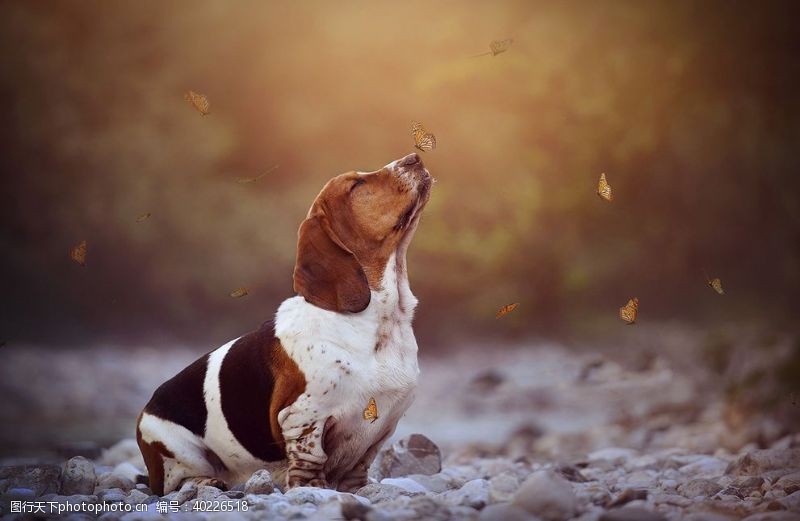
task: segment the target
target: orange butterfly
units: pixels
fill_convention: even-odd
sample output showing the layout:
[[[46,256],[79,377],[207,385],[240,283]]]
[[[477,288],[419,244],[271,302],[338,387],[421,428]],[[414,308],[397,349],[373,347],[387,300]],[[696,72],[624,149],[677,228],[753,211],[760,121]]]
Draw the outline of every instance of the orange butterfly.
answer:
[[[508,50],[513,43],[514,42],[513,38],[508,38],[510,39],[495,40],[490,43],[490,49],[493,56],[497,55]]]
[[[601,198],[611,202],[613,199],[611,186],[608,183],[606,179],[605,173],[602,173],[599,180],[598,186],[597,193]]]
[[[639,302],[638,298],[634,297],[635,298],[630,299],[627,304],[619,309],[619,317],[629,325],[634,324],[636,320],[638,312]]]
[[[185,94],[184,99],[190,103],[202,116],[209,114],[210,110],[210,104],[206,96],[203,95],[190,90]]]
[[[516,309],[519,304],[520,303],[511,303],[499,309],[496,314],[496,319],[498,319]]]
[[[436,138],[434,134],[427,132],[423,125],[417,122],[413,122],[412,129],[412,136],[413,136],[416,148],[422,151],[430,151],[436,148]]]
[[[230,293],[230,297],[235,298],[239,298],[248,295],[248,291],[246,287],[242,287],[235,290]]]
[[[704,270],[704,274],[707,282],[707,285],[719,294],[724,296],[724,290],[723,290],[720,278],[710,279],[708,275],[707,275]]]
[[[136,218],[136,222],[138,223],[142,222],[147,219],[151,217],[151,213],[149,212],[147,212],[140,215]]]
[[[363,410],[363,416],[364,420],[367,420],[373,423],[378,419],[378,412],[376,402],[373,396],[369,400],[367,407]]]
[[[86,266],[87,242],[84,240],[78,244],[71,248],[69,254],[70,254],[70,258],[81,266]]]

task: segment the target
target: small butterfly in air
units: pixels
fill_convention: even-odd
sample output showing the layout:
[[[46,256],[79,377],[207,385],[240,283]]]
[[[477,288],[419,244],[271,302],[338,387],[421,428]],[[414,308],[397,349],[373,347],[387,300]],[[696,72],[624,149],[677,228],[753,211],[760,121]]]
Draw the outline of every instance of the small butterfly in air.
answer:
[[[279,166],[276,165],[259,175],[254,177],[236,177],[235,179],[237,183],[242,184],[247,184],[255,182],[262,178],[274,170]]]
[[[636,320],[638,312],[639,302],[638,298],[634,297],[635,298],[630,299],[627,304],[619,309],[619,317],[629,325],[634,324]]]
[[[498,319],[511,312],[515,309],[516,309],[519,304],[520,303],[512,303],[507,305],[506,305],[499,309],[496,314],[496,319]]]
[[[412,129],[412,136],[413,136],[416,148],[422,151],[430,151],[436,148],[436,138],[434,134],[427,132],[423,125],[417,122],[413,122]]]
[[[86,266],[87,242],[84,240],[78,244],[71,248],[69,254],[71,259],[77,263],[81,266]]]
[[[151,213],[149,212],[147,212],[140,215],[136,218],[136,222],[139,223],[144,221],[151,217]]]
[[[597,192],[598,196],[610,202],[613,200],[612,189],[610,185],[606,179],[605,173],[602,173],[599,180]]]
[[[230,293],[230,297],[235,298],[239,298],[248,295],[248,291],[246,287],[242,287],[237,289],[236,289]]]
[[[490,51],[475,55],[472,57],[477,57],[489,55],[495,56],[508,50],[514,42],[513,38],[508,38],[510,39],[496,40],[491,41],[489,47]]]
[[[719,278],[710,279],[707,274],[705,274],[707,285],[719,294],[724,296],[724,291],[722,287],[721,279]]]
[[[190,103],[194,108],[204,116],[210,113],[210,104],[206,96],[203,95],[190,90],[185,94],[184,99]]]
[[[374,423],[378,418],[378,412],[376,402],[374,398],[375,397],[371,397],[366,408],[365,408],[363,412],[363,416],[364,420],[370,421],[370,423]]]

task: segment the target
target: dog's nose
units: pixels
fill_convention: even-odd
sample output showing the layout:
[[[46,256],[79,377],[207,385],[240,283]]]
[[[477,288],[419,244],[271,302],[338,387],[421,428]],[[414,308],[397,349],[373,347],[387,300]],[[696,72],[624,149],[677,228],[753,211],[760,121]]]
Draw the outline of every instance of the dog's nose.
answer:
[[[421,162],[420,158],[417,153],[413,153],[406,156],[399,161],[399,166],[412,166],[417,164]]]

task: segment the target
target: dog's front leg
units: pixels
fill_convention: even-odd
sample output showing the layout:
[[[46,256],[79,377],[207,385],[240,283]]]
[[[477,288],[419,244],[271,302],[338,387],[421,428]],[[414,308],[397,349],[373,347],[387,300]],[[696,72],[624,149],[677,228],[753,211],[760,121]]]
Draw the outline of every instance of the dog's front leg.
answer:
[[[369,483],[368,472],[371,465],[378,453],[380,449],[393,432],[392,430],[381,437],[377,442],[372,445],[358,462],[338,483],[337,490],[344,492],[348,492],[353,493]]]
[[[282,411],[279,415],[279,420],[284,438],[288,463],[286,478],[287,487],[305,486],[328,487],[324,470],[327,459],[323,444],[325,431],[332,424],[332,418],[319,418],[309,414],[310,408],[300,408],[293,406]]]

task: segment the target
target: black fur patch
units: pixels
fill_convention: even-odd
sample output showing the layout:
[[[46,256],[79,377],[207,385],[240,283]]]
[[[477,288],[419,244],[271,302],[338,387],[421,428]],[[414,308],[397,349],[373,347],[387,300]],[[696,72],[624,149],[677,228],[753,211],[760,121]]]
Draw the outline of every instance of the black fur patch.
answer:
[[[160,418],[182,425],[196,435],[203,437],[207,418],[203,387],[208,361],[208,353],[184,369],[174,377],[161,385],[154,393],[151,399],[145,407],[144,411]]]
[[[223,360],[220,372],[221,408],[229,428],[241,445],[247,449],[252,455],[265,461],[274,461],[286,458],[283,444],[273,439],[270,427],[270,407],[274,386],[274,378],[267,362],[276,341],[272,322],[267,322],[258,330],[241,337],[230,349]]]

